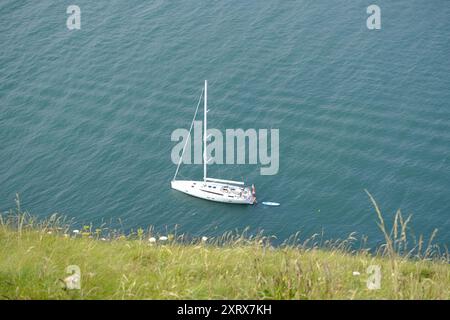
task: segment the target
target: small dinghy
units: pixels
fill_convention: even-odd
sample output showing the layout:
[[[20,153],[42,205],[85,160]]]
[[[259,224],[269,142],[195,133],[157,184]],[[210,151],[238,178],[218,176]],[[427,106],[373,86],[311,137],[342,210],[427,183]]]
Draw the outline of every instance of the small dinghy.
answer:
[[[280,206],[280,203],[274,202],[262,202],[263,205],[270,206]]]

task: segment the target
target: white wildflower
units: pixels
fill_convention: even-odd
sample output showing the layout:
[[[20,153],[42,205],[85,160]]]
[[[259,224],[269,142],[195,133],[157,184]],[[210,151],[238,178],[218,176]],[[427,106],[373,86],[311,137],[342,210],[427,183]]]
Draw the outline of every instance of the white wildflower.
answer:
[[[65,283],[66,289],[72,290],[75,289],[80,289],[80,275],[78,274],[74,274],[72,275],[67,277],[62,281]]]

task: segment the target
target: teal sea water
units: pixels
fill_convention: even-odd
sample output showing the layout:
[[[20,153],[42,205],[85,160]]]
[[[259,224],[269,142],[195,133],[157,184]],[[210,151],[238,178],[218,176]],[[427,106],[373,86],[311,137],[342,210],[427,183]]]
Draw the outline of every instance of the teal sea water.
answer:
[[[0,9],[0,211],[14,207],[14,194],[20,192],[23,207],[43,218],[57,211],[81,223],[119,222],[126,229],[153,225],[162,230],[178,225],[178,232],[213,236],[226,231],[250,227],[251,231],[263,230],[281,240],[299,231],[305,237],[324,231],[327,238],[342,238],[354,231],[368,236],[372,244],[382,239],[375,222],[376,215],[363,189],[368,189],[376,198],[388,220],[400,207],[405,215],[413,214],[412,227],[416,234],[430,235],[434,228],[439,228],[437,242],[447,246],[450,242],[450,9],[447,1],[281,1],[37,1],[3,0]],[[176,167],[171,161],[171,132],[177,128],[188,128],[205,78],[209,80],[210,126],[222,130],[229,128],[278,128],[280,132],[280,170],[276,176],[260,176],[259,165],[213,165],[209,170],[214,177],[245,180],[256,185],[259,201],[276,201],[282,204],[279,208],[226,205],[199,200],[171,190],[170,183]],[[382,30],[371,31],[366,28],[366,7],[373,3],[381,6]],[[81,7],[81,30],[68,31],[66,9],[71,3]],[[201,179],[202,166],[181,166],[180,177]]]

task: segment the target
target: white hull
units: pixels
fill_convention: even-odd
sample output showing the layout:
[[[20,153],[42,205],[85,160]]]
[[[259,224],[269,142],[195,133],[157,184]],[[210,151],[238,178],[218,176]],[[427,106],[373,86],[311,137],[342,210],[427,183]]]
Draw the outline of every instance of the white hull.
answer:
[[[238,186],[230,184],[206,181],[177,180],[172,180],[170,186],[174,189],[192,196],[207,200],[225,203],[244,204],[254,204],[255,198],[250,188]]]

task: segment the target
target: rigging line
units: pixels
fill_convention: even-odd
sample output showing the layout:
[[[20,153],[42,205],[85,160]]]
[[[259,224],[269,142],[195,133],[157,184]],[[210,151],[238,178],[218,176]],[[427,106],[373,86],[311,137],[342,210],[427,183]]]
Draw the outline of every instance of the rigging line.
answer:
[[[209,86],[212,86],[216,83],[217,79],[217,77],[212,84]]]
[[[176,177],[178,173],[183,157],[187,144],[190,139],[190,137],[193,126],[198,110],[203,94],[204,90],[203,88],[197,105],[196,110],[194,114],[193,120],[192,120],[188,135],[186,139],[186,141],[183,147],[181,156],[179,161],[177,167],[175,174],[172,180],[172,181],[175,180]]]

